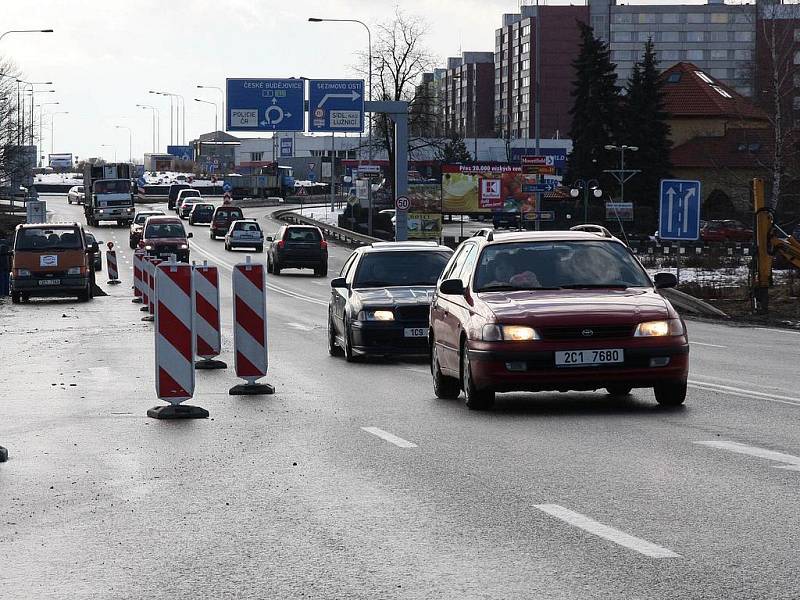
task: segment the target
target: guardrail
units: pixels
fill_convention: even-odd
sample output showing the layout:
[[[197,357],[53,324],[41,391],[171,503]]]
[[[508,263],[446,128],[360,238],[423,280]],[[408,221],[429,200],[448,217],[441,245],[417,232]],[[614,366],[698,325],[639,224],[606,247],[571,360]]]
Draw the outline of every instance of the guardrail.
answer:
[[[277,219],[288,222],[298,224],[312,225],[317,227],[325,233],[327,239],[334,239],[349,244],[358,246],[372,244],[370,243],[384,241],[379,238],[366,235],[316,220],[296,213],[297,208],[288,208],[273,212],[273,216]]]

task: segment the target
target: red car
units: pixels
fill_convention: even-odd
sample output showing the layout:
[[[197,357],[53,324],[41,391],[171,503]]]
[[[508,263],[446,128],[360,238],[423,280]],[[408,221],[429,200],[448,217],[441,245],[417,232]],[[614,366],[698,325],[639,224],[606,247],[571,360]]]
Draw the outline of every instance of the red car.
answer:
[[[705,222],[700,231],[700,237],[703,242],[751,242],[753,239],[753,230],[737,220],[715,220]]]
[[[626,245],[616,238],[604,238],[588,232],[543,232],[497,233],[464,241],[444,269],[431,305],[429,342],[434,391],[438,398],[457,398],[463,390],[468,408],[485,409],[492,406],[496,392],[606,389],[612,396],[628,395],[633,388],[654,388],[656,400],[663,405],[683,404],[687,388],[689,346],[684,322],[671,305],[655,289],[675,286],[675,276],[669,273],[656,274],[654,283]]]

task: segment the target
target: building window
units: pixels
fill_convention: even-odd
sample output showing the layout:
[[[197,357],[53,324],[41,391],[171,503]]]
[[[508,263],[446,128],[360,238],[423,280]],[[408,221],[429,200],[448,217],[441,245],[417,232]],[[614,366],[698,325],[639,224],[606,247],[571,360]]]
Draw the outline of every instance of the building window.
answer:
[[[712,77],[719,79],[728,79],[728,69],[722,68],[718,69],[710,69],[709,71]]]
[[[701,24],[705,22],[705,13],[688,13],[687,16],[687,23],[692,24]]]
[[[617,42],[632,42],[632,32],[628,31],[615,31],[612,35],[612,41]]]
[[[615,13],[612,21],[616,24],[632,24],[632,14],[628,13]]]
[[[753,42],[753,31],[735,31],[734,34],[734,41],[739,42]]]
[[[800,96],[795,96],[793,99],[793,108],[796,110],[800,110]]]
[[[530,61],[529,59],[525,59],[522,61],[522,65],[521,68],[524,72],[524,70],[528,70],[530,67]]]
[[[750,86],[738,86],[737,88],[736,86],[736,90],[740,95],[748,97],[752,95],[752,87]]]
[[[712,42],[728,42],[729,38],[728,31],[711,31],[710,34],[710,38]]]
[[[748,61],[752,59],[752,52],[749,50],[734,50],[734,60]],[[797,56],[795,56],[795,64],[800,64],[797,60]]]
[[[521,54],[529,53],[530,51],[530,43],[528,42],[526,42],[522,44],[521,50]]]
[[[680,42],[680,32],[676,31],[665,31],[661,33],[661,42]]]
[[[716,24],[728,24],[728,13],[711,13],[711,23]]]
[[[617,50],[612,53],[612,59],[616,61],[628,61],[632,60],[632,52],[628,50]]]
[[[752,72],[752,70],[747,68],[736,68],[734,71],[734,79],[741,80],[750,79]]]
[[[794,41],[796,42],[800,42],[800,29],[794,29]]]
[[[721,87],[716,85],[712,85],[711,87],[719,94],[724,97],[728,99],[732,99],[733,97],[732,95],[728,93],[725,89]]]
[[[638,16],[638,22],[642,24],[648,24],[655,23],[655,14],[649,13],[640,13]]]
[[[637,33],[637,41],[642,42],[646,42],[651,39],[655,37],[654,33],[650,32],[647,32],[641,31]]]
[[[688,31],[687,34],[687,42],[704,42],[704,32],[700,31]]]
[[[262,161],[263,159],[263,152],[252,152],[251,155],[251,161]]]
[[[728,50],[710,50],[710,60],[727,60],[728,56]]]
[[[676,50],[665,50],[661,52],[661,61],[676,61],[680,60],[680,52]]]
[[[662,16],[662,23],[667,24],[675,24],[680,23],[679,14],[675,13],[664,13]]]
[[[736,14],[735,18],[735,22],[739,24],[748,24],[753,22],[753,16],[747,12],[741,12]]]
[[[688,50],[686,53],[687,60],[699,61],[704,59],[704,50]]]
[[[526,76],[522,78],[522,87],[529,87],[530,83],[530,77]]]
[[[522,35],[525,36],[530,35],[531,28],[530,25],[525,25],[522,30]]]

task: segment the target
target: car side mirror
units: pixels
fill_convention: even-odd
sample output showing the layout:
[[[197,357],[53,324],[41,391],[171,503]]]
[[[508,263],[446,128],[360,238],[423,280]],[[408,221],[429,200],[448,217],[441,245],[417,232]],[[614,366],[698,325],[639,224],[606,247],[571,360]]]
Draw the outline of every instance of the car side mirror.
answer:
[[[186,237],[188,238],[186,239],[191,238],[193,237],[193,233],[192,232],[188,232]]]
[[[678,280],[675,274],[666,272],[654,274],[654,281],[656,289],[672,288],[678,285]]]
[[[331,288],[347,289],[348,287],[345,277],[338,277],[332,279],[330,283]]]
[[[461,279],[449,279],[442,281],[439,287],[439,293],[446,295],[464,295],[465,290],[463,283]]]
[[[268,236],[264,239],[269,242],[273,242],[274,240],[273,236]]]

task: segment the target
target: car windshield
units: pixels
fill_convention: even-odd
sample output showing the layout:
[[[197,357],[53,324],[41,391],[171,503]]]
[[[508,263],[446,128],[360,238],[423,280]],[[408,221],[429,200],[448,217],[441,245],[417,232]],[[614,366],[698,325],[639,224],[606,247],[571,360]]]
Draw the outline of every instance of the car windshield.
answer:
[[[388,251],[366,253],[361,260],[353,284],[353,288],[407,286],[434,286],[449,259],[449,254],[436,251]]]
[[[94,185],[94,192],[99,194],[106,193],[130,193],[131,186],[129,180],[99,180]]]
[[[147,225],[144,237],[148,239],[157,238],[181,238],[185,237],[185,232],[181,223],[152,223]]]
[[[57,250],[82,249],[80,233],[75,228],[26,228],[20,229],[16,237],[15,250]]]
[[[164,213],[140,213],[136,215],[134,222],[137,224],[144,224],[149,217],[158,215],[162,215]]]
[[[645,272],[623,245],[613,241],[593,240],[569,241],[525,242],[490,245],[483,250],[476,269],[474,283],[475,291],[508,290],[521,289],[608,288],[649,287],[651,283]]]

